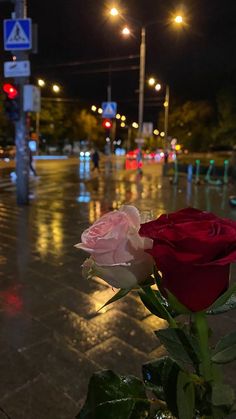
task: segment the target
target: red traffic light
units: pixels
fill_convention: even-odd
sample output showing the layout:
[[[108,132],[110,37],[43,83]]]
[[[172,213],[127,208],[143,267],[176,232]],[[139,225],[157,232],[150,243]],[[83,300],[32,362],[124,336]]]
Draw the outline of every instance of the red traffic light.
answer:
[[[7,95],[9,99],[14,99],[18,96],[18,92],[17,88],[13,85],[9,83],[4,83],[3,86],[3,90]]]
[[[109,119],[105,119],[102,124],[104,128],[109,129],[112,127],[112,123]]]

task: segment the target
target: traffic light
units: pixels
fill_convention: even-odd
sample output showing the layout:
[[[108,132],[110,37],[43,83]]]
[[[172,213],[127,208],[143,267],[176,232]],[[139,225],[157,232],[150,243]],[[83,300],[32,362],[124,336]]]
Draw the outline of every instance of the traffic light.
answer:
[[[20,97],[18,88],[14,85],[9,83],[4,83],[3,86],[3,90],[5,94],[4,107],[5,112],[11,121],[18,121],[20,117],[20,101],[19,103]]]
[[[108,119],[104,119],[102,123],[103,127],[107,129],[107,130],[111,129],[112,125],[112,121]]]

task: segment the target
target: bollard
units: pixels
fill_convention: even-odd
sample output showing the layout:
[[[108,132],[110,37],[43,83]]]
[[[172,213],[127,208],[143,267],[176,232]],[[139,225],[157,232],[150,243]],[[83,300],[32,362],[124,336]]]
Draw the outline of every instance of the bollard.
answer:
[[[213,180],[211,179],[211,175],[213,170],[214,164],[215,163],[214,160],[210,160],[209,167],[206,174],[205,178],[205,182],[211,185],[218,186],[224,185],[223,184],[223,182],[219,179]]]
[[[229,162],[230,161],[226,160],[224,162],[224,171],[223,182],[224,184],[228,184],[229,178],[228,178]]]
[[[193,165],[191,164],[188,165],[187,176],[187,180],[188,182],[192,182],[193,172]]]
[[[174,161],[174,177],[170,180],[172,184],[176,185],[178,182],[178,162],[176,158]]]
[[[195,163],[196,163],[196,167],[195,178],[194,183],[196,184],[200,184],[200,161],[198,158]]]
[[[214,160],[210,160],[208,169],[205,177],[205,180],[208,184],[211,179],[211,175],[213,168],[214,164]]]

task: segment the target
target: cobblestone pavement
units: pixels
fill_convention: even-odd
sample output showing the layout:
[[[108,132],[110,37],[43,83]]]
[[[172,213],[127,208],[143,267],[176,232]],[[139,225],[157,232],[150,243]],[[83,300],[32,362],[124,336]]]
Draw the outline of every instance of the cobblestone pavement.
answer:
[[[140,375],[142,362],[164,353],[152,331],[165,326],[164,321],[151,316],[139,302],[136,293],[98,312],[99,307],[115,292],[102,283],[82,280],[80,267],[85,255],[72,246],[79,241],[82,231],[103,213],[126,203],[135,204],[142,212],[145,219],[189,205],[212,211],[236,220],[236,211],[228,207],[228,197],[233,191],[233,186],[216,187],[187,185],[185,179],[181,179],[178,186],[170,185],[169,180],[161,176],[161,166],[145,166],[142,178],[133,172],[125,172],[122,161],[106,161],[99,176],[91,174],[89,162],[65,161],[39,163],[37,169],[39,177],[31,181],[31,206],[19,209],[15,203],[14,187],[9,190],[0,187],[0,320],[1,324],[0,333],[0,406],[11,419],[72,419],[78,411],[85,396],[89,377],[93,372],[103,368],[111,368],[118,372]],[[235,312],[211,320],[216,337],[236,328]],[[227,380],[235,385],[235,367],[228,369]],[[0,419],[7,417],[0,411]]]

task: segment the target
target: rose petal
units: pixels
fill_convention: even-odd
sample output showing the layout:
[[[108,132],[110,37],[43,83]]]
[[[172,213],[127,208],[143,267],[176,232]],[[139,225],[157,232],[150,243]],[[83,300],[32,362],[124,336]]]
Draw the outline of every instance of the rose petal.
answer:
[[[124,205],[119,208],[119,211],[125,213],[127,216],[129,220],[134,226],[137,231],[139,230],[141,221],[140,214],[137,208],[133,206],[129,205]]]

